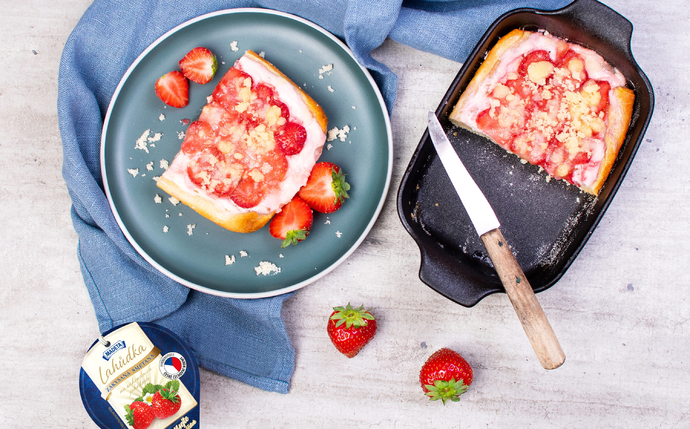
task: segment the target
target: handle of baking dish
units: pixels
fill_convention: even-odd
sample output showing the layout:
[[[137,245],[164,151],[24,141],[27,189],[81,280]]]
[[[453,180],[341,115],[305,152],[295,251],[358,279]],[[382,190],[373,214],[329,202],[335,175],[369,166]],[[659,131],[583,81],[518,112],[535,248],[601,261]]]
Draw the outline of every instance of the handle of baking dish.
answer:
[[[624,51],[631,55],[630,43],[632,36],[633,26],[631,22],[614,10],[596,0],[576,0],[568,6],[561,10],[559,14],[569,17],[575,22],[580,22],[583,28],[598,29],[605,29],[604,38]]]
[[[459,263],[457,259],[442,248],[437,243],[425,242],[418,242],[421,253],[421,262],[419,274],[419,279],[437,292],[449,299],[465,307],[471,308],[488,295],[504,291],[500,283],[494,284],[485,282],[486,278],[478,274],[466,264]]]

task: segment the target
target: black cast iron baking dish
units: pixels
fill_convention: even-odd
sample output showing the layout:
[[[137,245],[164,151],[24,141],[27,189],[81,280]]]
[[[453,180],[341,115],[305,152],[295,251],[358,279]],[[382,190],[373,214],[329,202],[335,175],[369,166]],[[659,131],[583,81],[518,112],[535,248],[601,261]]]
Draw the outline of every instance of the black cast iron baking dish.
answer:
[[[633,58],[631,50],[632,24],[617,12],[594,0],[578,0],[555,12],[524,8],[506,13],[491,25],[461,69],[436,111],[448,136],[470,173],[489,200],[500,222],[502,231],[535,292],[543,291],[557,282],[572,263],[598,224],[619,187],[641,142],[652,115],[654,99],[652,86]],[[515,28],[534,31],[543,30],[594,50],[622,72],[636,93],[631,125],[610,176],[596,198],[560,181],[551,180],[535,166],[521,163],[519,159],[485,138],[450,124],[447,117],[488,52],[500,38]],[[404,226],[417,243],[421,253],[420,279],[439,293],[464,306],[471,307],[489,294],[505,291],[437,155],[426,131],[402,179],[397,198],[398,214]]]

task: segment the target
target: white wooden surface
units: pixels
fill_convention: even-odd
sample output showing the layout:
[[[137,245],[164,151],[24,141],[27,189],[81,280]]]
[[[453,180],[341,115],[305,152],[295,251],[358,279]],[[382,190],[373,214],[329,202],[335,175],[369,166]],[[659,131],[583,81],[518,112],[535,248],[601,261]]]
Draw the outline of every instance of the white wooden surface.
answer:
[[[602,222],[565,276],[551,289],[538,295],[566,354],[565,366],[550,372],[540,368],[505,295],[491,295],[471,310],[451,303],[418,280],[419,251],[398,220],[394,199],[402,175],[424,130],[427,111],[436,107],[461,65],[388,41],[374,53],[400,77],[399,95],[392,118],[395,152],[392,186],[380,218],[365,242],[347,261],[322,280],[301,290],[285,305],[284,316],[297,355],[290,394],[271,394],[202,369],[201,426],[229,428],[330,428],[335,427],[408,428],[431,427],[495,428],[516,427],[553,428],[690,428],[690,281],[686,270],[690,261],[689,204],[690,86],[690,12],[686,1],[604,0],[634,23],[632,48],[638,62],[653,84],[656,95],[656,111],[633,165]],[[11,428],[68,428],[95,427],[80,402],[78,376],[83,353],[99,333],[76,258],[76,236],[69,217],[70,200],[61,176],[61,144],[57,124],[56,101],[58,64],[64,41],[90,3],[85,0],[17,2],[2,0],[0,63],[0,343],[0,426]],[[458,404],[428,403],[418,384],[418,370],[429,354],[441,347],[450,347],[462,353],[475,369],[475,382]],[[379,333],[357,358],[349,360],[338,354],[328,341],[325,326],[330,307],[347,302],[370,305],[379,320]]]

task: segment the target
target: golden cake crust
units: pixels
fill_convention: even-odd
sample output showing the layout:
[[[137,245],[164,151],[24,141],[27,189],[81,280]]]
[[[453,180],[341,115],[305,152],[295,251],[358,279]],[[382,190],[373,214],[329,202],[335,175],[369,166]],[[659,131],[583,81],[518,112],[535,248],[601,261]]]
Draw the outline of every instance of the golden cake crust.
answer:
[[[208,200],[187,191],[178,186],[175,182],[165,177],[161,177],[157,183],[158,187],[179,200],[206,218],[219,225],[231,231],[242,233],[250,233],[256,231],[264,226],[276,213],[262,214],[254,212],[250,212],[234,214],[229,214]]]

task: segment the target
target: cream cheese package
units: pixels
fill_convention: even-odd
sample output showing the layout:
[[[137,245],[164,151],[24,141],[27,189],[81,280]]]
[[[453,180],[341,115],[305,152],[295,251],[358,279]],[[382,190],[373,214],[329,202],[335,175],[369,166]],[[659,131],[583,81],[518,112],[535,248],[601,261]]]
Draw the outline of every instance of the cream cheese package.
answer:
[[[158,325],[147,323],[132,323],[114,329],[99,338],[91,347],[83,360],[80,381],[81,397],[87,412],[100,427],[107,428],[160,429],[167,428],[179,429],[199,427],[199,377],[197,364],[186,345],[172,332]]]

